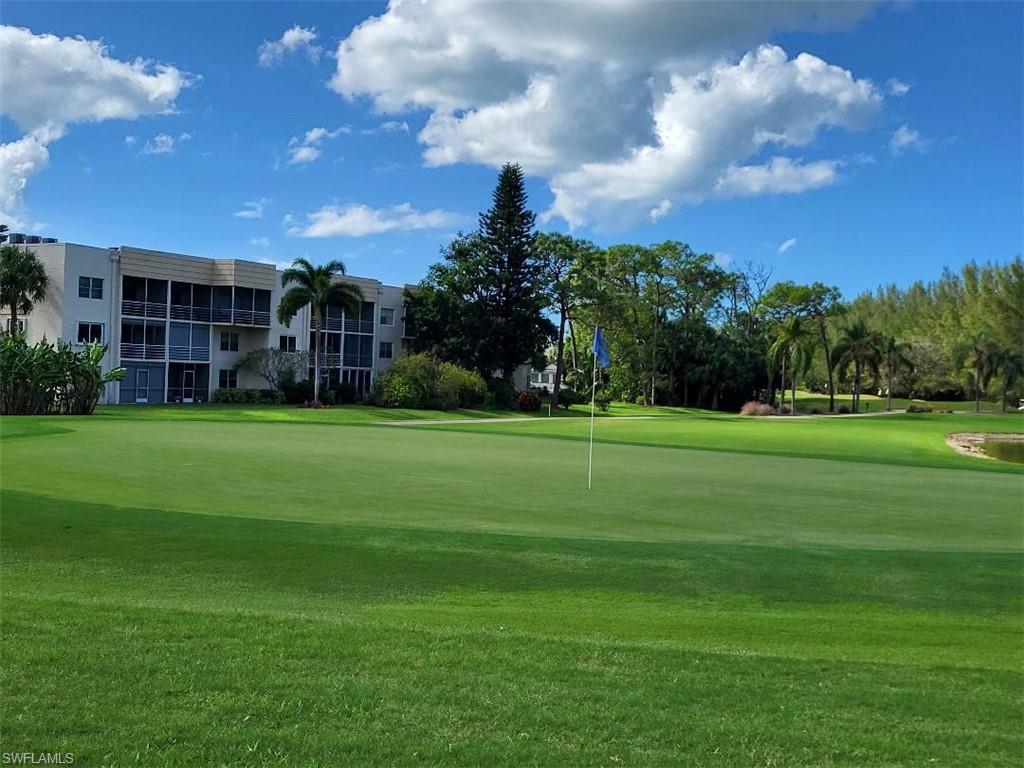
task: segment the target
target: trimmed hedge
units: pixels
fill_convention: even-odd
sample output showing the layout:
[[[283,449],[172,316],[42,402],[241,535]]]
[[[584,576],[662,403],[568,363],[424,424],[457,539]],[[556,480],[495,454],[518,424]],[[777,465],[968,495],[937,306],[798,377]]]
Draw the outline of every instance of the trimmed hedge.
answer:
[[[214,392],[210,402],[221,403],[252,404],[281,404],[284,400],[283,394],[280,390],[259,389],[224,388],[218,388]]]

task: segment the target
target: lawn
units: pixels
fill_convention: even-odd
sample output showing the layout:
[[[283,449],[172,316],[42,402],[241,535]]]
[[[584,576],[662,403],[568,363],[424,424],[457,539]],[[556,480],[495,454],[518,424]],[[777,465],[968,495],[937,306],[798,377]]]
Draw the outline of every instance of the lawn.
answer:
[[[416,426],[376,424],[399,414],[358,407],[319,410],[209,407],[105,409],[95,417],[4,419],[0,424],[2,481],[0,751],[74,752],[77,765],[492,765],[899,766],[1020,765],[1024,700],[1022,597],[1024,466],[957,456],[942,441],[948,431],[1024,431],[1019,416],[899,415],[848,419],[748,419],[665,409],[652,420],[602,419],[597,427],[594,492],[585,491],[587,419],[568,418],[438,424],[433,413]]]

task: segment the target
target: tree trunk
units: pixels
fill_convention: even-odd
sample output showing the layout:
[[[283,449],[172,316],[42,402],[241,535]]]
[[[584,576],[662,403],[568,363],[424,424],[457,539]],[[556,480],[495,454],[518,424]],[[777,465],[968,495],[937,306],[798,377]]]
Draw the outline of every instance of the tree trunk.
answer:
[[[855,375],[852,401],[853,409],[853,413],[859,413],[860,384],[861,382],[861,368],[860,363],[858,360],[855,364]]]
[[[560,321],[555,364],[556,368],[554,376],[553,387],[551,395],[551,403],[552,409],[557,409],[559,402],[559,397],[564,364],[563,360],[564,356],[564,339],[566,320],[566,314],[564,304],[560,309]]]
[[[893,377],[893,364],[890,360],[887,366],[887,411],[892,411],[892,399]]]
[[[1002,412],[1005,413],[1006,411],[1006,403],[1007,399],[1008,389],[1005,378],[1004,377],[1001,395],[1001,404]]]
[[[796,401],[797,381],[797,377],[794,372],[792,380],[792,386],[791,409],[791,415],[796,415]]]
[[[824,352],[827,371],[828,375],[829,397],[829,413],[835,412],[835,404],[834,400],[835,392],[833,368],[827,334],[825,321],[822,319],[819,325]]]
[[[318,311],[315,321],[316,325],[315,330],[314,368],[314,403],[319,403],[320,377],[320,357],[321,335],[321,322]]]
[[[980,387],[981,365],[976,363],[975,370],[975,414],[980,414]]]
[[[786,357],[784,353],[782,360],[780,386],[780,396],[779,413],[781,414],[784,407],[785,407],[786,385]]]
[[[17,304],[13,302],[10,307],[11,311],[10,318],[10,334],[13,338],[17,334],[18,324]]]
[[[574,371],[578,371],[579,367],[577,357],[577,345],[576,336],[574,328],[574,324],[570,316],[567,320],[569,328],[572,351],[572,365]]]

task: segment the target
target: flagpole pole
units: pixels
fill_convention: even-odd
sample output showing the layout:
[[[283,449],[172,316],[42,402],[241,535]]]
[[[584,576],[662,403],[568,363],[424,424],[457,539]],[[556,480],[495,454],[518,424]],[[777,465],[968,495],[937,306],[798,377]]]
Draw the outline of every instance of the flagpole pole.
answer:
[[[590,424],[589,447],[588,472],[588,490],[592,489],[592,470],[593,448],[595,407],[596,391],[596,342],[593,346],[592,389]],[[595,328],[595,339],[597,331]]]

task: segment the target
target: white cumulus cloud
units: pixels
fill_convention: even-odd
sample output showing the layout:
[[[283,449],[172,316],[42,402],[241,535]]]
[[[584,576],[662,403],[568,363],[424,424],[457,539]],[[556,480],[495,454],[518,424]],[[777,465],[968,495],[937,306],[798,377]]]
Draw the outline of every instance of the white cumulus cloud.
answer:
[[[145,154],[169,154],[174,152],[179,143],[187,141],[191,139],[191,134],[187,133],[181,133],[176,139],[174,136],[164,133],[157,134],[146,142],[141,151]]]
[[[911,89],[910,85],[896,78],[890,78],[886,83],[886,89],[889,94],[898,97],[906,95]]]
[[[343,134],[351,133],[351,127],[346,125],[330,130],[323,127],[315,127],[309,130],[302,136],[293,138],[289,141],[288,158],[289,164],[303,164],[313,162],[321,156],[322,152],[321,146],[324,139],[333,139]]]
[[[789,250],[797,244],[797,238],[793,237],[787,239],[780,244],[777,249],[777,253],[782,254]]]
[[[260,66],[271,67],[281,63],[288,54],[299,52],[304,53],[311,62],[315,63],[319,61],[323,49],[314,43],[318,36],[316,30],[312,28],[304,28],[296,24],[285,31],[279,39],[274,41],[265,41],[258,47],[258,62]]]
[[[467,162],[497,167],[508,161],[520,162],[528,173],[546,177],[557,201],[548,213],[578,223],[609,216],[649,216],[666,198],[678,207],[734,188],[745,175],[763,193],[795,189],[799,175],[810,189],[840,166],[796,163],[786,166],[759,159],[766,148],[784,160],[788,148],[810,145],[819,130],[834,127],[853,130],[864,127],[882,103],[882,89],[808,53],[789,58],[780,48],[759,44],[780,30],[818,31],[851,25],[872,11],[870,5],[822,2],[661,2],[646,0],[609,0],[597,3],[474,3],[469,0],[449,0],[439,3],[392,1],[385,12],[358,25],[336,48],[337,68],[330,87],[347,98],[369,97],[377,111],[393,115],[424,109],[430,114],[418,136],[428,167]],[[745,174],[730,168],[760,168]]]
[[[926,142],[922,138],[919,132],[909,127],[909,125],[903,124],[894,131],[889,142],[889,149],[893,155],[899,155],[908,150],[912,149],[923,153],[927,148]]]
[[[265,207],[271,202],[265,198],[261,198],[257,200],[248,201],[244,203],[242,208],[232,214],[235,218],[258,219],[263,217]]]
[[[270,243],[269,238],[265,237],[254,237],[250,239],[250,244],[257,247],[264,248],[269,247]]]
[[[24,133],[20,139],[0,145],[0,202],[3,206],[3,215],[10,221],[18,220],[24,190],[30,177],[44,168],[49,158],[48,146],[63,136],[69,125],[113,119],[133,120],[143,116],[172,113],[181,91],[196,82],[196,77],[174,67],[142,59],[124,61],[111,57],[109,48],[100,41],[35,33],[28,29],[5,25],[0,27],[0,112],[11,119]]]
[[[407,121],[396,121],[392,120],[383,122],[373,127],[364,129],[360,132],[364,135],[371,135],[383,133],[392,133],[401,132],[408,133],[410,129]]]
[[[313,238],[336,237],[340,236],[359,237],[394,231],[404,231],[434,229],[456,226],[464,220],[464,216],[443,210],[419,211],[407,202],[387,208],[373,208],[358,202],[345,205],[327,205],[305,215],[305,223],[298,223],[293,217],[285,217],[288,235]]]

